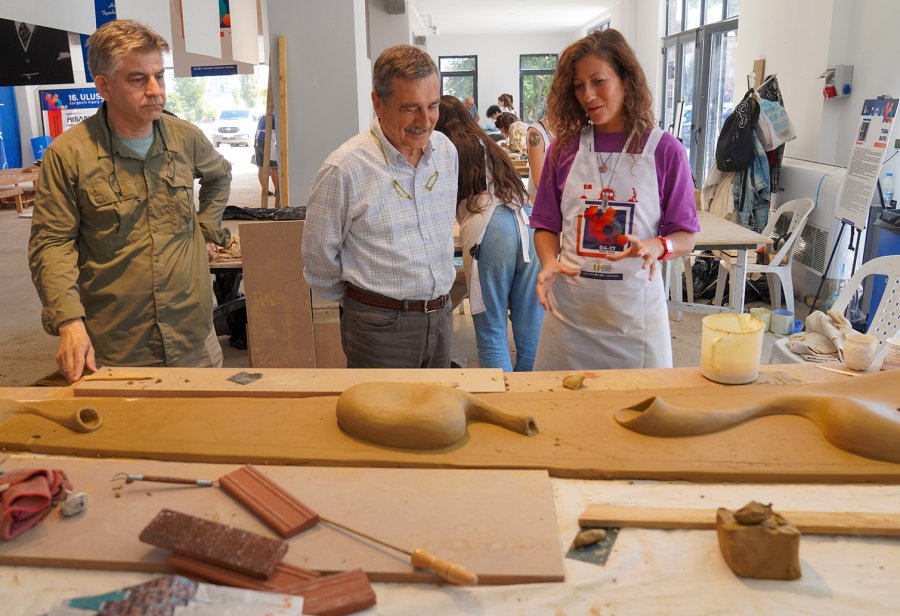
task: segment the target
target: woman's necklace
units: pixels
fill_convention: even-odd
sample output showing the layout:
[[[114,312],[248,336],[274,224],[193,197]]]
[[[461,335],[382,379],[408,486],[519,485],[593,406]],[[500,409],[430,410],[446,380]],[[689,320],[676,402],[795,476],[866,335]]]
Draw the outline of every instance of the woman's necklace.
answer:
[[[599,170],[601,174],[606,173],[609,169],[607,164],[614,152],[610,152],[604,160],[601,154],[600,161]]]
[[[620,159],[626,153],[634,135],[633,131],[626,141],[620,154],[614,163],[607,181],[604,182],[603,175],[608,169],[607,163],[615,152],[610,152],[605,160],[600,156],[601,163],[599,167],[601,184],[601,189],[602,205],[601,209],[604,213],[608,207],[609,198],[615,195],[615,191],[611,188],[611,184]]]

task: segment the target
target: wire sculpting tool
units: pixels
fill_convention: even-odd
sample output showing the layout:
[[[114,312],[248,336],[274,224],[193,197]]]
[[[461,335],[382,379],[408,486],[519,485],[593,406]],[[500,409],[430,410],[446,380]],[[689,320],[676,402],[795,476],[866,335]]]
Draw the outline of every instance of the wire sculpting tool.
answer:
[[[126,485],[138,481],[146,481],[150,482],[189,485],[199,487],[218,487],[218,481],[203,479],[191,479],[162,476],[121,473],[114,475],[111,481],[115,481],[124,478]]]
[[[432,571],[445,581],[458,585],[477,585],[478,581],[477,575],[463,566],[450,560],[438,558],[423,548],[418,547],[410,551],[315,513],[295,497],[251,466],[248,465],[217,480],[182,478],[124,473],[117,473],[112,481],[124,479],[126,483],[141,481],[176,484],[200,487],[221,487],[283,536],[288,537],[309,527],[320,521],[339,529],[409,556],[411,564],[415,567]],[[267,510],[262,510],[254,493],[248,489],[248,481],[257,481],[270,490],[275,489],[279,491],[281,500],[287,502],[296,513],[305,519],[284,525],[283,516],[266,516]],[[236,489],[233,485],[236,477],[240,483]],[[276,522],[283,522],[279,526]]]
[[[410,556],[410,562],[414,567],[431,570],[439,575],[442,579],[457,585],[478,585],[478,579],[476,574],[459,564],[445,559],[438,558],[423,548],[419,547],[409,551],[394,544],[389,543],[320,515],[320,521],[373,542]]]

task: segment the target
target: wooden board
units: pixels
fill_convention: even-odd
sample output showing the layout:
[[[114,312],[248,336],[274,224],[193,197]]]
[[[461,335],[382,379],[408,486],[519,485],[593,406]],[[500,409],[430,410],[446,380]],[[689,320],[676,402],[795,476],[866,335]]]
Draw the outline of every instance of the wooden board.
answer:
[[[254,367],[308,368],[316,367],[310,290],[304,278],[301,251],[304,221],[268,221],[239,225],[242,248],[242,258],[248,322],[247,327],[250,364]],[[282,186],[282,196],[288,204],[286,186]]]
[[[482,584],[499,584],[562,581],[564,576],[552,490],[545,471],[463,471],[445,470],[305,468],[266,466],[259,469],[321,515],[409,550],[420,546],[441,557],[457,561],[477,573]],[[110,480],[118,472],[216,479],[239,467],[222,465],[66,458],[47,460],[9,460],[3,469],[44,464],[65,470],[75,489],[89,494],[89,510],[76,518],[65,519],[55,510],[42,523],[13,541],[0,542],[0,564],[165,572],[168,553],[138,541],[139,532],[164,507],[279,538],[222,489]],[[362,567],[373,581],[436,581],[436,575],[412,569],[407,556],[320,524],[288,540],[287,563],[329,573]]]
[[[618,425],[614,419],[614,411],[658,394],[674,405],[714,410],[750,406],[784,393],[784,386],[758,386],[708,390],[687,388],[634,391],[569,391],[480,394],[483,399],[510,413],[534,416],[541,433],[529,438],[493,425],[470,422],[467,436],[450,448],[426,451],[390,449],[355,440],[339,430],[335,417],[336,396],[295,399],[260,398],[152,399],[92,398],[41,401],[43,408],[74,410],[83,406],[97,407],[105,419],[101,430],[86,434],[74,434],[40,417],[25,415],[13,416],[0,426],[0,448],[46,453],[242,463],[405,467],[546,469],[558,477],[609,479],[613,478],[738,482],[867,482],[900,483],[900,464],[876,461],[845,452],[826,442],[815,423],[798,416],[774,416],[759,418],[718,433],[682,438],[660,438],[640,435]],[[839,385],[866,396],[876,380],[891,385],[891,374],[848,378],[848,384],[791,386],[791,393],[838,391]]]
[[[77,397],[252,397],[256,398],[321,396],[339,394],[352,385],[368,381],[420,382],[424,380],[462,389],[473,393],[492,392],[504,392],[506,388],[502,370],[498,368],[468,369],[436,369],[425,371],[386,369],[289,369],[267,368],[262,370],[233,368],[229,369],[200,368],[184,369],[158,368],[103,368],[93,375],[86,377],[71,387]],[[227,379],[240,372],[261,373],[263,377],[244,386]],[[111,377],[118,380],[89,380],[93,378],[102,379]],[[140,380],[126,377],[142,377]]]
[[[736,386],[720,384],[706,379],[695,366],[685,368],[610,370],[589,370],[579,372],[585,376],[580,391],[618,391],[637,390],[645,392],[662,388],[698,388],[713,391],[733,390]],[[737,387],[753,388],[759,385],[781,385],[790,386],[806,384],[835,382],[842,383],[848,381],[848,376],[823,370],[814,363],[783,365],[763,365],[760,369],[760,376],[754,383]],[[514,372],[504,374],[509,391],[518,392],[569,392],[563,385],[563,379],[575,372]]]
[[[626,527],[660,529],[696,529],[715,530],[716,509],[661,508],[606,505],[589,505],[578,519],[581,527]],[[900,536],[900,514],[883,513],[783,511],[774,509],[805,534],[871,535],[876,536]]]

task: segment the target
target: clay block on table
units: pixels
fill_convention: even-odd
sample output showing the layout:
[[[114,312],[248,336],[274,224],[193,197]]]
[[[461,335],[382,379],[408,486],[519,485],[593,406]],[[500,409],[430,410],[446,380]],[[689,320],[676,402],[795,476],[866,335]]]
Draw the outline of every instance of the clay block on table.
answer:
[[[252,465],[247,465],[218,479],[222,488],[261,519],[271,528],[283,537],[288,538],[318,523],[319,515]]]
[[[304,597],[303,613],[319,616],[340,616],[365,609],[376,604],[376,595],[365,572],[360,568],[349,571],[321,577],[296,588],[291,594],[299,595]]]
[[[164,508],[143,530],[138,538],[142,541],[176,553],[224,567],[261,579],[269,578],[288,550],[287,543],[237,528]]]
[[[801,578],[801,570],[799,558],[800,531],[777,513],[772,512],[770,517],[756,524],[744,524],[735,519],[735,513],[725,508],[718,508],[716,518],[716,527],[719,546],[726,563],[737,575],[750,578],[791,580]]]
[[[179,554],[172,554],[167,561],[176,571],[182,574],[201,579],[208,582],[253,590],[286,594],[295,594],[294,589],[320,577],[318,572],[287,564],[282,562],[277,564],[275,570],[268,579],[262,580],[216,565]]]

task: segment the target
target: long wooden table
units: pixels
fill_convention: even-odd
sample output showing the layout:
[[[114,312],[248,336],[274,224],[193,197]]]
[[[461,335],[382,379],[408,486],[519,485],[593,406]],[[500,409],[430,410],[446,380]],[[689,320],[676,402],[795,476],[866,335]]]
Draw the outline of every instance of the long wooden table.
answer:
[[[896,578],[900,570],[900,542],[896,538],[803,536],[800,555],[803,578],[792,582],[746,580],[736,577],[722,561],[713,531],[628,529],[621,530],[606,566],[564,559],[565,582],[477,588],[458,588],[432,585],[374,583],[379,605],[369,613],[432,613],[436,614],[507,613],[617,613],[640,614],[677,613],[814,613],[818,614],[893,613],[897,605]],[[590,504],[708,509],[720,506],[736,509],[752,499],[773,503],[776,510],[896,513],[900,502],[900,486],[871,484],[810,485],[804,484],[708,483],[623,480],[584,480],[551,478],[557,521],[559,550],[565,553],[577,531],[577,519]],[[749,394],[780,386],[794,392],[796,386],[848,382],[855,378],[805,365],[763,366],[759,384],[729,387],[704,380],[695,369],[588,372],[585,390],[615,398],[642,393],[649,396],[660,389]],[[150,579],[150,573],[4,566],[0,568],[0,605],[4,614],[33,614],[49,609],[63,598],[104,592]],[[562,409],[572,393],[561,387],[562,373],[505,374],[506,385],[511,393],[539,395],[551,405]],[[0,397],[20,399],[72,398],[74,389],[0,388]],[[35,458],[34,463],[49,467],[61,466],[65,457]],[[120,459],[123,470],[134,469],[142,461]],[[172,370],[173,378],[190,378],[191,370]],[[144,497],[150,506],[159,507],[158,494]],[[435,382],[432,371],[420,371],[421,380]],[[110,533],[118,527],[114,517],[107,520]],[[567,443],[559,442],[559,456],[566,456]],[[16,460],[31,459],[32,454],[11,454]],[[460,471],[455,473],[503,473],[508,471]],[[199,389],[209,387],[204,378],[195,380]],[[247,413],[254,418],[265,412],[262,408]],[[40,530],[35,530],[30,541],[40,541]],[[135,484],[138,497],[143,494],[142,486]]]
[[[705,250],[736,250],[735,262],[730,277],[729,283],[730,305],[722,306],[682,301],[681,271],[672,264],[683,263],[685,268],[691,267],[686,258],[666,263],[666,276],[669,306],[674,312],[675,320],[681,320],[681,311],[697,312],[707,314],[726,312],[744,312],[745,296],[745,282],[747,258],[748,251],[756,250],[760,246],[767,246],[773,243],[771,238],[701,210],[698,214],[701,229],[695,236],[695,252],[701,252]]]

